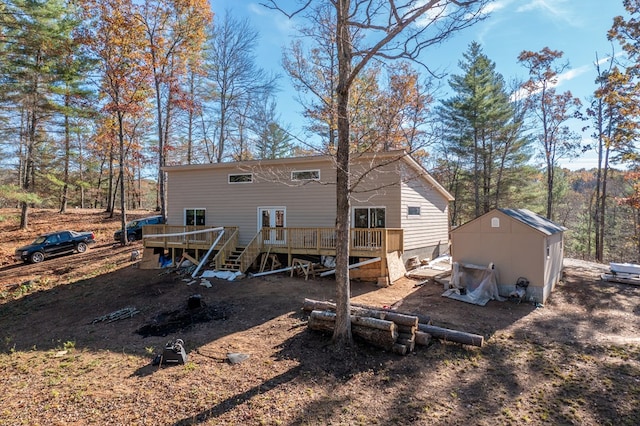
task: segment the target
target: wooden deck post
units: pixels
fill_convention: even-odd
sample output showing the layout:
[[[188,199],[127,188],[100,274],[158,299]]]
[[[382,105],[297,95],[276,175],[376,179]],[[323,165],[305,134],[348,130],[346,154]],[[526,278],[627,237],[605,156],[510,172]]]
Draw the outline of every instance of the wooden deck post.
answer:
[[[380,257],[381,259],[380,266],[381,264],[380,277],[386,277],[388,276],[387,271],[387,260],[386,260],[388,244],[388,237],[387,232],[389,231],[385,228],[382,233],[382,245],[381,243],[382,252]]]

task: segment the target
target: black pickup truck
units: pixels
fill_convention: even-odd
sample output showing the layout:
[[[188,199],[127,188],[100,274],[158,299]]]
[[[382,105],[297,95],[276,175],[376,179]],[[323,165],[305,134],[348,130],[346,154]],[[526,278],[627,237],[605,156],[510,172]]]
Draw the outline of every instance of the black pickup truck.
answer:
[[[95,243],[93,232],[79,232],[67,230],[43,234],[39,236],[29,245],[16,249],[15,254],[16,259],[32,263],[38,263],[49,257],[56,256],[61,254],[77,252],[82,253],[86,251],[89,244]]]

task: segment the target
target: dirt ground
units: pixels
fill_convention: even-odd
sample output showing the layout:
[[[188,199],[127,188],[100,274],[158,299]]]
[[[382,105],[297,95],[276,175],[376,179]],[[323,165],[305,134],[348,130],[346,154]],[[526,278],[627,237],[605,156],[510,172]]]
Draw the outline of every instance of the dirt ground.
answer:
[[[142,271],[130,259],[131,250],[142,248],[139,241],[125,248],[113,244],[112,235],[120,221],[98,210],[73,210],[63,216],[51,210],[32,210],[30,231],[17,230],[19,211],[0,209],[0,368],[0,425],[221,425],[524,425],[640,425],[640,286],[600,281],[607,266],[565,258],[565,277],[544,306],[493,301],[482,307],[441,297],[442,285],[403,277],[387,289],[365,282],[352,282],[353,302],[429,315],[435,325],[485,336],[483,348],[436,340],[403,357],[356,341],[353,349],[346,353],[335,351],[328,336],[308,329],[302,306],[304,299],[334,300],[336,282],[330,277],[306,280],[282,274],[232,281],[211,279],[210,289],[171,269]],[[55,229],[93,230],[98,241],[84,254],[72,254],[29,266],[12,260],[15,248],[32,240],[37,233]],[[193,324],[178,323],[168,334],[143,336],[139,332],[144,326],[157,325],[183,311],[197,294],[210,315]],[[155,366],[152,361],[169,341],[182,338],[189,359],[185,365]],[[128,308],[137,312],[134,316],[109,322],[107,315]],[[229,363],[228,354],[244,354],[249,357],[241,363]],[[135,211],[128,218],[153,214]]]

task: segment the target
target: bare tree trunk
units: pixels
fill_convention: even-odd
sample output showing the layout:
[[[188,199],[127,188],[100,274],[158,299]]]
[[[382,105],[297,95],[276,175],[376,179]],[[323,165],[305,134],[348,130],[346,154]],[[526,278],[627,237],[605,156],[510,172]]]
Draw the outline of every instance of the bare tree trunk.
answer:
[[[165,163],[165,142],[163,138],[164,134],[163,129],[162,101],[161,98],[159,77],[157,71],[154,69],[155,81],[155,93],[156,97],[157,119],[158,141],[158,186],[156,211],[159,211],[164,218],[165,214],[165,190],[164,173],[162,169]]]
[[[128,242],[128,238],[126,230],[126,225],[127,221],[126,216],[126,203],[125,178],[124,174],[125,168],[125,150],[124,137],[123,114],[124,113],[118,112],[119,140],[119,177],[121,213],[121,229],[123,230],[121,243],[125,246]]]
[[[113,196],[113,182],[114,172],[113,168],[114,154],[114,147],[112,141],[109,154],[108,180],[107,199],[107,205],[106,212],[111,213],[109,217],[112,218],[113,216],[114,210],[112,202]]]
[[[61,196],[60,213],[65,213],[67,208],[68,198],[69,176],[69,168],[71,151],[70,146],[70,129],[69,118],[67,114],[65,114],[64,121],[65,154],[64,157],[63,186]],[[68,93],[65,97],[65,105],[68,109],[70,102]]]
[[[348,105],[349,101],[349,84],[347,80],[351,72],[352,49],[348,23],[347,24],[350,0],[338,0],[339,5],[337,11],[337,43],[339,72],[337,92],[338,132],[336,191],[337,200],[336,223],[336,289],[337,293],[336,308],[336,322],[332,340],[339,348],[346,348],[352,344],[352,340],[350,316],[350,283],[348,266],[349,256],[350,227],[349,172],[350,151]]]
[[[547,212],[546,217],[551,220],[553,220],[552,214],[553,212],[553,200],[554,178],[554,166],[553,161],[547,160]]]
[[[36,133],[37,122],[35,109],[29,113],[30,115],[27,121],[28,125],[28,129],[26,153],[24,176],[22,187],[26,193],[30,192],[35,183],[34,170],[34,164],[33,155]],[[21,201],[21,214],[20,229],[27,229],[28,223],[29,203],[26,201]]]

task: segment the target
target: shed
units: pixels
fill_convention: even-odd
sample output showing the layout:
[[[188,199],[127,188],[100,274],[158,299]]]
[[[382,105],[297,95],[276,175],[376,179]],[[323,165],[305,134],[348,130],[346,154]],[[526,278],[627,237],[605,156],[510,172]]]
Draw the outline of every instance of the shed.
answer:
[[[497,270],[498,289],[501,296],[507,296],[514,290],[518,278],[523,277],[529,281],[525,300],[544,303],[557,283],[561,279],[563,259],[563,239],[565,228],[544,217],[526,209],[495,209],[452,230],[451,235],[451,253],[453,262],[487,265],[492,262]]]

